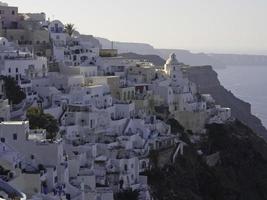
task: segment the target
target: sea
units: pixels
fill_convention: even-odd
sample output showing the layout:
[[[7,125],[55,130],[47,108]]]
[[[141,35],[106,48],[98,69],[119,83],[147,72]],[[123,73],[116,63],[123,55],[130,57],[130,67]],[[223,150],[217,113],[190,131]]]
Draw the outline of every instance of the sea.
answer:
[[[251,104],[252,113],[260,119],[265,127],[267,128],[267,66],[227,66],[226,68],[218,69],[214,69],[218,74],[219,79],[221,83],[225,88],[229,90],[237,97]]]

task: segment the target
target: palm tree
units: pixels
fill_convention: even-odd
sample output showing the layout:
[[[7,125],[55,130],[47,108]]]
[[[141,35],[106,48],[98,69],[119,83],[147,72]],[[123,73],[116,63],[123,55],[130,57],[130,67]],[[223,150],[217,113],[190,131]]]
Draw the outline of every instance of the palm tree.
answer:
[[[74,26],[74,24],[69,23],[65,25],[64,29],[66,33],[70,36],[74,35],[73,34],[76,30]]]

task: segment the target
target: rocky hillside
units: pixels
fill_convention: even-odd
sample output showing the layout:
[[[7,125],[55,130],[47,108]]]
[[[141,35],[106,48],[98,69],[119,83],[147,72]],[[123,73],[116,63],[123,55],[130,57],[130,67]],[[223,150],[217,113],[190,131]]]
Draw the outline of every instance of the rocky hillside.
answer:
[[[213,70],[211,66],[202,66],[198,67],[194,67],[186,68],[189,78],[189,79],[197,84],[201,93],[210,93],[216,101],[219,104],[226,107],[230,107],[232,110],[232,115],[248,126],[254,131],[260,135],[267,139],[267,131],[264,127],[259,119],[251,113],[251,105],[241,100],[236,97],[229,91],[224,88],[220,83],[218,79],[217,73]]]
[[[235,121],[225,125],[219,125],[215,124],[207,126],[207,135],[203,137],[202,143],[194,144],[188,142],[183,155],[178,155],[174,163],[170,163],[161,168],[154,168],[147,173],[151,191],[155,200],[253,200],[262,200],[267,199],[267,174],[266,170],[267,164],[267,145],[265,141],[259,137],[250,129],[239,121]],[[188,137],[189,135],[183,136]]]
[[[117,41],[113,41],[113,47],[118,50],[119,53],[126,53],[130,52],[142,54],[152,54],[156,55],[157,54],[157,50],[152,46],[150,44],[142,43],[121,42]],[[104,38],[97,37],[97,38],[101,44],[103,48],[107,48],[108,49],[112,47],[112,41],[109,40]]]
[[[119,53],[132,53],[144,55],[156,55],[166,59],[169,55],[171,53],[176,53],[178,59],[179,58],[179,62],[183,62],[190,65],[207,65],[205,64],[211,65],[217,68],[222,68],[226,66],[221,62],[210,56],[204,53],[193,53],[187,50],[179,49],[157,49],[152,46],[152,45],[144,43],[122,42],[114,41],[113,43],[113,47],[118,50]],[[98,38],[100,37],[97,38],[101,44],[103,48],[111,48],[112,46],[112,41],[109,40],[104,38]]]
[[[156,66],[164,66],[164,65],[166,61],[164,59],[157,55],[142,55],[134,53],[123,53],[119,55],[129,59],[136,59],[144,61],[147,61],[152,63]]]
[[[232,54],[204,53],[198,52],[200,53],[194,53],[188,50],[180,49],[159,49],[155,48],[151,45],[146,43],[122,42],[114,41],[112,46],[117,49],[118,49],[119,53],[128,53],[130,52],[138,54],[147,55],[157,55],[165,59],[169,56],[170,53],[175,53],[179,59],[179,61],[191,65],[211,65],[215,68],[223,68],[227,65],[267,65],[267,52],[262,52],[261,51],[262,55],[252,55]],[[98,37],[98,39],[101,44],[103,48],[111,48],[112,44],[112,41],[107,39]]]

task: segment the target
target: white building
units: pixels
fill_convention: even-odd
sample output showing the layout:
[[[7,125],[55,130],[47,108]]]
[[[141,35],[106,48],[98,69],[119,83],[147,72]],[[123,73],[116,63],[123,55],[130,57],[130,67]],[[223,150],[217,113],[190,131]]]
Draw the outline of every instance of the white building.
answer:
[[[4,38],[0,38],[0,64],[1,74],[5,76],[9,76],[13,77],[17,80],[22,79],[31,79],[39,77],[43,77],[47,76],[48,69],[47,66],[47,59],[44,57],[39,57],[34,55],[30,52],[26,50],[22,51],[18,48],[12,47],[10,43]]]

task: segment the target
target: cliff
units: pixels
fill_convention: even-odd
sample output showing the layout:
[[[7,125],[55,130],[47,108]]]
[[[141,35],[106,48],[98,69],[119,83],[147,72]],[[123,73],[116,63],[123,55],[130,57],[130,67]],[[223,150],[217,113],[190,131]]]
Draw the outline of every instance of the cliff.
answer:
[[[211,66],[201,66],[197,67],[192,67],[186,68],[188,75],[189,79],[197,84],[199,89],[201,93],[210,93],[213,97],[215,99],[216,103],[226,107],[230,107],[232,110],[232,115],[242,122],[248,126],[254,131],[260,135],[267,139],[267,131],[258,118],[251,113],[251,105],[241,100],[236,97],[229,91],[224,88],[220,83],[218,79],[217,73],[213,70]]]
[[[225,65],[211,56],[207,54],[203,53],[193,53],[187,50],[181,49],[158,49],[153,47],[152,45],[144,43],[124,42],[113,41],[113,47],[118,50],[119,54],[126,53],[132,53],[139,54],[139,56],[154,55],[156,55],[166,59],[169,55],[171,53],[175,53],[180,62],[182,62],[191,65],[207,65],[205,64],[211,65],[218,68],[222,68],[226,66]],[[111,48],[112,46],[112,41],[111,41],[107,39],[98,37],[97,39],[98,39],[101,44],[103,48]]]
[[[267,175],[266,171],[267,163],[267,145],[265,141],[259,137],[250,129],[238,121],[222,125],[214,124],[207,126],[207,135],[203,137],[201,142],[197,144],[193,144],[187,141],[187,145],[184,149],[184,155],[178,155],[174,163],[170,163],[161,168],[153,167],[147,174],[151,192],[155,200],[233,200],[262,200],[267,199]],[[186,132],[183,137],[190,137]]]
[[[123,42],[113,41],[113,47],[118,50],[119,53],[126,53],[130,52],[142,54],[152,54],[156,55],[158,53],[157,51],[152,45],[144,43],[139,43]],[[104,38],[97,37],[102,46],[102,48],[105,48],[110,49],[112,46],[112,41],[109,40]]]
[[[258,65],[262,66],[267,65],[267,56],[265,55],[250,55],[232,54],[210,54],[209,56],[221,62],[226,65],[234,65],[253,66]]]
[[[194,53],[188,50],[180,49],[160,49],[156,48],[149,44],[145,43],[123,42],[113,41],[113,47],[118,50],[119,53],[129,53],[131,52],[136,54],[149,55],[156,55],[161,57],[167,59],[170,53],[175,53],[179,60],[181,62],[185,63],[189,65],[210,65],[216,68],[223,68],[228,65],[247,65],[251,66],[256,65],[267,65],[267,57],[266,52],[259,52],[263,55],[254,55],[238,54],[234,54],[204,53],[198,52],[200,53]],[[110,40],[103,38],[99,38],[97,38],[101,44],[103,48],[111,48],[112,44]]]
[[[225,64],[219,60],[207,54],[203,53],[193,53],[187,50],[175,49],[158,49],[159,55],[163,58],[167,59],[171,53],[175,53],[179,61],[189,65],[210,65],[216,68],[225,68]]]
[[[134,53],[122,53],[119,55],[129,59],[136,59],[144,61],[147,61],[152,63],[156,66],[164,66],[164,65],[166,61],[159,56],[155,55],[142,55]]]

